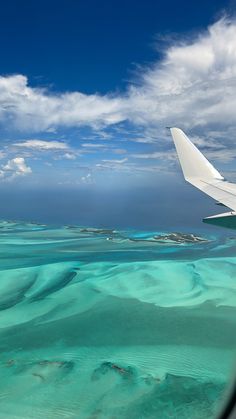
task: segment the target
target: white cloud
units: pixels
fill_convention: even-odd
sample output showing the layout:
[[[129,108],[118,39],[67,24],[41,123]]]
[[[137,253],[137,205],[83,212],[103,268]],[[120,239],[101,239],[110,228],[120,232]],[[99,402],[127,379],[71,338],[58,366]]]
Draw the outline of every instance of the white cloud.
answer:
[[[150,144],[157,142],[157,138],[152,139],[154,138],[144,137],[136,137],[134,138],[133,138],[130,140],[137,143]]]
[[[101,148],[105,148],[108,146],[103,144],[97,143],[84,143],[80,145],[85,148],[91,148],[89,149],[96,148],[94,149]]]
[[[107,159],[101,160],[105,163],[109,163],[116,164],[118,165],[123,164],[128,161],[128,158],[123,158],[125,159],[119,159],[121,160],[115,159]]]
[[[68,149],[68,145],[66,143],[57,141],[49,141],[34,139],[30,139],[32,140],[28,140],[21,142],[14,143],[13,146],[25,148],[42,151],[49,150],[64,150]]]
[[[8,161],[7,164],[1,166],[0,173],[0,178],[3,179],[11,180],[17,177],[26,175],[32,173],[32,169],[28,166],[27,166],[25,161],[24,158],[20,157],[16,157]]]
[[[141,87],[131,87],[129,97],[130,107],[133,111],[132,115],[134,122],[146,124],[179,125],[187,128],[199,126],[203,127],[213,125],[222,128],[235,123],[236,91],[235,79],[236,75],[236,26],[235,22],[230,23],[225,20],[221,20],[210,27],[208,31],[201,35],[191,42],[182,43],[168,48],[165,54],[165,58],[143,74]]]
[[[89,95],[78,92],[70,92],[62,94],[56,94],[45,89],[41,89],[29,86],[27,78],[21,74],[7,77],[0,77],[0,123],[28,132],[50,131],[60,127],[74,127],[84,125],[92,126],[97,132],[107,126],[127,120],[144,130],[151,129],[152,136],[142,135],[141,129],[134,141],[142,143],[153,143],[156,139],[167,138],[167,134],[162,130],[166,125],[183,127],[192,134],[200,136],[204,142],[209,133],[215,132],[218,143],[227,144],[228,148],[236,138],[236,121],[235,117],[236,101],[236,22],[225,19],[221,19],[206,30],[191,40],[173,41],[172,45],[167,46],[162,60],[157,61],[150,69],[143,69],[140,73],[139,83],[129,86],[125,94],[101,95],[97,94]],[[57,141],[28,140],[16,146],[42,150],[49,149],[62,149],[68,147],[65,143]],[[102,144],[83,143],[83,148],[103,148]],[[219,147],[213,140],[213,136],[208,145],[213,149]],[[110,135],[104,132],[104,138]],[[226,136],[234,131],[234,135]]]
[[[93,184],[94,182],[93,178],[91,174],[92,173],[88,173],[87,175],[81,177],[81,183],[88,184]]]
[[[108,170],[106,169],[120,171],[125,171],[129,172],[132,165],[131,166],[126,164],[124,164],[128,162],[128,158],[123,158],[125,159],[106,159],[102,160],[102,163],[97,163],[96,165],[96,169],[101,170]]]
[[[175,151],[170,152],[164,151],[158,151],[156,152],[146,153],[142,153],[132,154],[132,157],[140,159],[150,159],[165,160],[163,161],[170,160],[176,160],[176,155]]]
[[[65,153],[62,157],[69,160],[75,160],[77,157],[77,155],[73,153]]]
[[[3,123],[7,123],[20,130],[30,132],[38,132],[51,130],[59,126],[70,126],[91,125],[96,126],[116,123],[124,119],[122,101],[120,98],[108,96],[90,95],[83,94],[79,92],[75,92],[60,94],[53,94],[45,89],[34,88],[29,86],[27,77],[22,75],[15,75],[6,77],[0,77],[0,95],[1,99],[0,108],[0,119]]]

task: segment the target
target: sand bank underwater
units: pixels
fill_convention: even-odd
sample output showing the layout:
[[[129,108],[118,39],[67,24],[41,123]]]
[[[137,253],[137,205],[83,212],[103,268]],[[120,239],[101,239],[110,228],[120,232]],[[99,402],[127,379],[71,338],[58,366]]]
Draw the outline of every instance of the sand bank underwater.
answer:
[[[236,326],[236,237],[223,238],[205,237],[183,233],[119,231],[68,226],[57,228],[31,223],[21,223],[2,221],[0,225],[0,256],[1,260],[0,283],[0,377],[0,418],[21,419],[56,418],[124,419],[159,418],[212,418],[217,409],[232,371],[235,365]]]

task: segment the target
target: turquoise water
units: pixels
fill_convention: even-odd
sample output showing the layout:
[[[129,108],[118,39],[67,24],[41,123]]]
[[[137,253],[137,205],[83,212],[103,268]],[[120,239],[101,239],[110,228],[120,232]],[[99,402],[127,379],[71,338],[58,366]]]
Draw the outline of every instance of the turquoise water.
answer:
[[[220,405],[225,389],[235,365],[236,281],[236,238],[206,236],[202,238],[185,234],[172,235],[158,232],[117,231],[81,228],[76,226],[54,227],[30,223],[2,222],[0,224],[0,257],[1,261],[0,282],[0,377],[0,418],[47,418],[133,419],[150,418],[212,418]]]

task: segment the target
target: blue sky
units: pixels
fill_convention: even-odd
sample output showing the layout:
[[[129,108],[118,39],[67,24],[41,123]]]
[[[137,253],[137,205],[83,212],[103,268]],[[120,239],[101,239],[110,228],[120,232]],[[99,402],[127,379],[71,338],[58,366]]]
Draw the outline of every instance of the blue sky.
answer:
[[[163,223],[167,204],[170,223],[176,187],[184,197],[194,196],[199,204],[196,217],[201,218],[202,212],[212,208],[208,200],[186,188],[182,179],[171,139],[165,127],[174,125],[183,128],[195,142],[226,176],[233,178],[236,152],[236,125],[235,121],[236,95],[236,41],[235,2],[215,1],[103,1],[46,1],[36,2],[15,0],[1,5],[0,28],[1,55],[0,76],[0,190],[5,201],[0,210],[0,216],[29,217],[31,208],[35,219],[54,219],[61,212],[58,220],[88,223],[97,223],[122,222],[126,217],[129,224],[134,217],[136,225],[145,224],[144,219],[151,216],[153,226],[157,224],[157,217]],[[96,219],[94,211],[100,205],[99,215]],[[180,212],[175,223],[181,223],[182,216]],[[103,207],[99,204],[100,200],[107,204]],[[88,203],[81,207],[81,201]],[[134,212],[140,206],[135,218]],[[62,205],[66,199],[67,207]]]
[[[30,0],[16,1],[12,0],[1,5],[0,27],[1,43],[1,74],[23,74],[29,77],[31,86],[45,85],[56,91],[81,91],[85,93],[99,92],[103,93],[126,90],[127,83],[133,81],[133,73],[138,65],[148,64],[156,60],[158,56],[155,46],[155,41],[158,35],[171,34],[177,34],[204,29],[217,18],[219,13],[227,4],[223,1],[213,1],[194,0],[190,2],[181,0],[175,1],[162,1],[149,0],[145,1],[125,0],[89,0],[85,1],[75,0],[41,0],[37,6]]]

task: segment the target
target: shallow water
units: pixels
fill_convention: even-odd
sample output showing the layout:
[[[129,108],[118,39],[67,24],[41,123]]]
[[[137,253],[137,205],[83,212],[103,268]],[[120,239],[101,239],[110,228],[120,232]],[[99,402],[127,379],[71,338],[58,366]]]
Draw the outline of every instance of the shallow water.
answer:
[[[0,332],[1,336],[0,377],[0,418],[48,418],[132,419],[143,418],[213,418],[219,406],[235,364],[236,282],[236,238],[206,236],[202,241],[182,235],[173,236],[167,235],[161,241],[159,232],[118,231],[80,228],[74,225],[56,228],[30,223],[2,222],[0,224]]]

